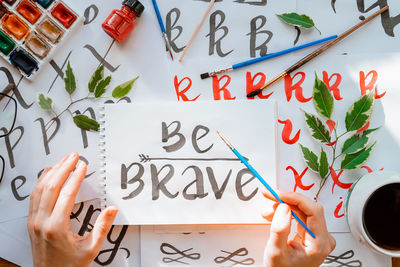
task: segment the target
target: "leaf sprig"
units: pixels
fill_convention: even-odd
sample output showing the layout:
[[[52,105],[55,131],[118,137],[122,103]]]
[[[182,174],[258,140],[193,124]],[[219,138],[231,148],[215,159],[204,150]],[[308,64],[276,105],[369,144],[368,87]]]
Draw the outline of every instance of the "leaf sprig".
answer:
[[[112,79],[111,75],[104,78],[104,65],[101,65],[93,74],[88,84],[88,94],[86,97],[75,100],[71,98],[77,88],[76,78],[70,63],[69,61],[65,72],[64,81],[65,89],[69,96],[70,101],[67,107],[61,112],[57,114],[54,109],[53,105],[53,101],[50,97],[46,97],[43,93],[38,95],[38,104],[43,110],[50,111],[55,115],[46,125],[46,130],[50,128],[53,123],[63,114],[67,112],[71,115],[76,126],[87,131],[98,131],[101,125],[95,120],[85,115],[81,114],[74,116],[70,108],[75,104],[82,101],[102,98],[106,92],[110,84]],[[130,92],[139,76],[120,85],[117,85],[112,92],[112,97],[117,98],[121,98],[125,96]]]
[[[276,14],[281,20],[290,25],[304,28],[309,29],[314,27],[317,31],[321,34],[320,30],[316,27],[314,21],[308,16],[304,14],[300,14],[293,12],[291,13]]]
[[[334,107],[334,99],[329,89],[325,83],[318,78],[317,74],[315,74],[315,80],[313,90],[313,105],[318,115],[311,114],[304,111],[305,121],[312,137],[321,144],[321,152],[318,155],[310,149],[301,144],[300,146],[305,162],[309,168],[321,177],[320,187],[316,195],[317,200],[321,191],[332,171],[336,160],[342,157],[340,166],[340,170],[353,170],[359,168],[367,161],[376,142],[370,144],[372,134],[380,128],[370,129],[358,132],[362,128],[369,122],[373,111],[374,103],[374,96],[373,92],[362,96],[354,102],[346,113],[345,120],[346,131],[338,136],[337,131],[337,124],[333,124],[332,135],[323,122],[322,118],[332,121],[332,115]],[[338,155],[337,148],[339,139],[349,134],[352,134],[343,143],[340,154]],[[327,154],[323,149],[322,145],[328,145],[332,148],[331,162],[329,163]]]

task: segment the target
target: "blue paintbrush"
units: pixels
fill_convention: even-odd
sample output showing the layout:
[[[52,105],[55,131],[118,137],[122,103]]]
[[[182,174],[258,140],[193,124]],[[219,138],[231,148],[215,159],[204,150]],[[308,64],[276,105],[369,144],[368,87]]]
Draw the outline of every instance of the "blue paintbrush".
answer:
[[[232,145],[232,144],[223,137],[221,135],[217,130],[217,133],[219,136],[224,142],[240,160],[258,179],[268,190],[280,203],[284,203],[284,202],[272,188],[261,176],[248,162]],[[297,220],[300,225],[314,238],[316,238],[314,234],[296,214],[292,211],[291,212],[292,216]]]
[[[265,56],[253,59],[252,59],[239,63],[233,65],[228,68],[215,71],[201,74],[201,79],[205,79],[214,76],[228,72],[237,69],[251,65],[260,62],[274,58],[283,55],[299,50],[312,46],[335,39],[338,35],[332,35],[332,36],[317,40],[312,42],[297,46],[277,52],[269,54]]]
[[[171,47],[167,36],[165,27],[163,22],[162,19],[158,6],[156,0],[152,0],[153,6],[156,13],[159,24],[161,29],[166,46],[167,50],[168,51],[170,55],[172,60],[174,60],[172,53]]]

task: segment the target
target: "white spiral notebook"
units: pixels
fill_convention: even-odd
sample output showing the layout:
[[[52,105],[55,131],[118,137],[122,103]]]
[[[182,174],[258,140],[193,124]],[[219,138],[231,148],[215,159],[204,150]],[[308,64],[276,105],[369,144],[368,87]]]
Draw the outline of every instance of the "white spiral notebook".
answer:
[[[103,162],[102,177],[102,207],[116,206],[119,210],[115,223],[135,225],[158,224],[245,224],[266,223],[261,215],[271,203],[262,196],[262,185],[219,138],[216,133],[218,129],[249,161],[272,187],[276,187],[276,124],[276,106],[273,101],[235,101],[171,103],[109,104],[101,108],[101,139],[100,144]]]

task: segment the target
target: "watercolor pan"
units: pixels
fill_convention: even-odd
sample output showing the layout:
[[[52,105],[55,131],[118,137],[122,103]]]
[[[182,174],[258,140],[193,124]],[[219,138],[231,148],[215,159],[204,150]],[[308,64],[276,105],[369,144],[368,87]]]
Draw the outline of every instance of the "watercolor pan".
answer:
[[[52,56],[66,38],[74,32],[81,25],[83,25],[83,17],[78,15],[65,1],[61,0],[0,0],[0,56],[12,65],[17,68],[22,75],[29,79],[35,76],[42,66],[50,60]]]

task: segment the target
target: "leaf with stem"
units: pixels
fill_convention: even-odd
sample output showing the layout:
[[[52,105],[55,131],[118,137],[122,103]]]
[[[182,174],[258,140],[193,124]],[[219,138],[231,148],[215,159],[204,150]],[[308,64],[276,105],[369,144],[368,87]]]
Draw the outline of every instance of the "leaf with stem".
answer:
[[[330,119],[333,111],[334,105],[334,100],[332,95],[326,84],[321,80],[318,77],[316,73],[315,74],[315,79],[313,91],[313,103],[316,110],[320,115],[328,119]]]
[[[363,149],[356,153],[350,154],[345,155],[342,160],[341,165],[341,169],[344,170],[350,170],[355,169],[359,167],[365,162],[366,162],[369,157],[372,150],[376,143],[376,142],[371,145],[370,146]]]
[[[318,117],[303,110],[305,117],[306,123],[310,131],[312,136],[317,140],[321,142],[326,144],[330,144],[330,140],[331,138],[329,130],[326,127],[322,120],[318,118]]]
[[[97,85],[104,77],[104,65],[101,65],[93,74],[88,84],[88,86],[89,92],[93,93],[94,92]]]
[[[112,95],[115,98],[121,98],[127,95],[133,87],[134,84],[139,77],[138,75],[137,77],[118,86],[113,90]]]
[[[328,173],[329,169],[329,165],[326,152],[324,151],[322,147],[321,148],[321,154],[319,160],[319,173],[321,178],[324,179]]]
[[[318,173],[319,172],[319,168],[318,157],[316,154],[306,147],[300,144],[301,149],[303,154],[304,159],[307,165],[308,166],[309,166],[311,170]]]
[[[275,14],[286,23],[290,25],[297,26],[299,26],[303,28],[311,28],[313,27],[321,34],[320,30],[316,27],[312,19],[308,16],[304,14],[301,15],[294,12],[291,13]]]
[[[356,153],[365,148],[367,145],[370,139],[370,134],[379,129],[380,128],[376,128],[372,129],[366,130],[359,134],[355,134],[346,140],[343,144],[342,150],[341,154],[351,154]]]
[[[52,99],[49,97],[46,98],[44,95],[45,94],[39,94],[38,97],[38,103],[43,110],[52,110]]]
[[[76,81],[75,76],[71,67],[70,62],[68,62],[67,68],[65,72],[65,79],[64,77],[65,88],[66,90],[70,95],[73,94],[76,89]]]
[[[83,114],[75,116],[73,118],[74,123],[80,128],[87,131],[94,130],[94,131],[98,131],[100,127],[99,123],[97,121],[90,118],[85,115],[81,115]]]
[[[96,98],[98,98],[102,96],[106,91],[111,81],[112,76],[109,76],[104,79],[100,81],[96,87],[95,92],[94,94]]]
[[[359,129],[363,127],[369,120],[371,116],[373,110],[374,102],[374,93],[370,93],[362,96],[357,100],[354,103],[349,109],[346,114],[345,120],[345,124],[347,131],[354,131]]]

